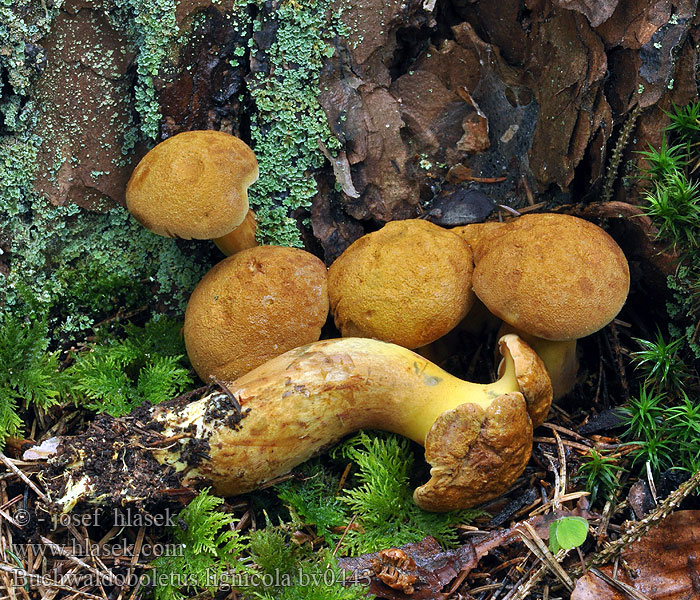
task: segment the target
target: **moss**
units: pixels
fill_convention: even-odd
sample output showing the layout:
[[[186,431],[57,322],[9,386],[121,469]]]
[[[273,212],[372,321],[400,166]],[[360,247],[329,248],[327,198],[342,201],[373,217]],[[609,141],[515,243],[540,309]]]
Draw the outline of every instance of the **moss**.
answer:
[[[86,211],[76,206],[53,207],[33,190],[33,182],[40,139],[27,130],[0,138],[0,179],[4,184],[0,192],[0,228],[4,246],[8,251],[9,274],[0,276],[0,303],[10,312],[21,316],[32,313],[48,316],[53,338],[64,337],[80,333],[119,308],[130,308],[152,302],[155,294],[167,308],[181,313],[189,293],[208,267],[197,260],[201,245],[181,243],[150,234],[123,209],[117,208],[103,214]]]
[[[54,336],[69,337],[90,328],[95,321],[110,315],[120,308],[131,308],[152,302],[154,294],[161,299],[165,307],[177,313],[182,312],[189,294],[208,267],[196,261],[196,244],[185,244],[183,253],[175,240],[158,237],[147,231],[121,207],[104,214],[89,213],[75,206],[66,208],[46,206],[40,199],[35,198],[32,210],[13,222],[11,271],[3,283],[4,305],[11,311],[21,313],[31,311],[47,315]]]

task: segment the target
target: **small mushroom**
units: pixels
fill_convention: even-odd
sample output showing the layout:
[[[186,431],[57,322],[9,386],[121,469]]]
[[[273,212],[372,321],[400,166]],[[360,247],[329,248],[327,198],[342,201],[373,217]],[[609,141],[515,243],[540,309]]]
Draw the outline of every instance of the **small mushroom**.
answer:
[[[627,298],[630,282],[629,266],[623,252],[611,237],[599,227],[585,220],[562,214],[529,214],[507,224],[507,230],[492,240],[476,262],[473,283],[475,293],[491,312],[511,327],[504,330],[522,335],[543,360],[550,374],[555,398],[561,397],[573,388],[576,372],[576,340],[600,330],[616,316]]]
[[[219,495],[233,495],[248,492],[285,473],[348,434],[364,427],[399,433],[425,446],[432,478],[413,492],[416,503],[426,510],[444,511],[478,505],[506,492],[522,472],[530,456],[532,444],[532,420],[547,412],[552,395],[547,374],[538,356],[515,335],[507,335],[499,343],[503,357],[498,381],[486,385],[459,380],[410,350],[376,340],[352,338],[319,341],[278,356],[234,382],[189,404],[158,405],[139,415],[140,430],[131,432],[132,440],[119,440],[121,453],[126,445],[144,456],[131,458],[172,466],[178,478],[169,485],[212,485]],[[84,472],[81,454],[76,455],[75,462],[63,471],[64,481],[57,504],[67,511],[80,500],[98,504],[106,500],[91,471]],[[120,485],[108,493],[121,502],[138,501],[129,490],[140,489],[134,482],[135,474],[119,470]],[[158,431],[165,443],[144,442],[139,431]]]
[[[146,154],[136,167],[127,185],[126,196],[127,207],[134,217],[149,230],[160,235],[185,239],[206,239],[219,238],[230,233],[244,221],[249,210],[247,189],[258,178],[258,164],[253,151],[240,139],[224,132],[211,130],[199,130],[180,133],[158,144]]]
[[[274,357],[296,347],[318,340],[328,315],[328,304],[326,268],[320,259],[300,249],[274,246],[259,246],[244,250],[218,263],[206,274],[193,291],[187,306],[185,316],[184,335],[187,352],[193,367],[202,380],[209,383],[211,376],[230,382]]]
[[[458,236],[431,223],[421,220],[390,221],[379,231],[363,236],[352,244],[329,268],[329,292],[331,311],[337,327],[344,337],[358,336],[374,338],[412,348],[423,346],[441,337],[457,325],[469,310],[474,300],[471,284],[473,265],[471,252],[467,244]]]

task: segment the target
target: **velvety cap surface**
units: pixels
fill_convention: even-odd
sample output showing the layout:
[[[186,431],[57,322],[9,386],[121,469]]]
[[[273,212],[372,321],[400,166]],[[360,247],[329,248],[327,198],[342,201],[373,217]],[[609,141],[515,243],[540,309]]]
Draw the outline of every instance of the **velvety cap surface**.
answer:
[[[223,236],[235,229],[244,219],[248,211],[247,188],[259,177],[256,157],[250,147],[237,137],[220,131],[203,130],[183,132],[165,140],[148,152],[136,167],[127,185],[126,196],[127,207],[137,220],[152,232],[165,236],[187,239],[208,239]]]
[[[552,340],[576,339],[590,334],[602,328],[616,316],[626,300],[630,283],[628,263],[621,249],[607,233],[592,223],[572,216],[555,214],[534,214],[520,217],[505,235],[499,237],[494,245],[481,257],[474,271],[474,291],[491,312],[507,323],[529,334]]]
[[[352,244],[329,268],[329,292],[331,309],[336,325],[344,337],[369,337],[411,348],[427,344],[444,335],[459,323],[473,304],[474,298],[471,288],[473,267],[472,254],[467,243],[457,235],[424,220],[406,220],[387,223],[381,230],[364,236]]]
[[[500,237],[509,231],[511,227],[511,223],[503,223],[496,221],[488,221],[490,222],[468,224],[468,225],[454,228],[450,230],[458,235],[468,243],[474,256],[475,264],[479,261],[483,255],[487,253],[489,249],[495,245]]]
[[[188,356],[200,378],[207,383],[211,374],[222,380],[231,381],[269,360],[289,350],[318,340],[328,314],[328,302],[326,268],[320,259],[300,249],[274,246],[261,246],[242,251],[220,262],[209,271],[194,290],[186,309],[184,335]]]

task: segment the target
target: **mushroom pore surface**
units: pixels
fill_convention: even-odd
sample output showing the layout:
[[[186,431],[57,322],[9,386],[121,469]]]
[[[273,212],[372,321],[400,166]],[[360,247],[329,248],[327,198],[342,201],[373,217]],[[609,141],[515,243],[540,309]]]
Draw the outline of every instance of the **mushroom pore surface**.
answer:
[[[184,332],[187,353],[198,375],[207,383],[211,375],[230,382],[270,359],[296,347],[318,340],[328,314],[326,267],[317,257],[300,249],[274,246],[261,246],[242,251],[218,263],[203,278],[193,292],[186,309]]]

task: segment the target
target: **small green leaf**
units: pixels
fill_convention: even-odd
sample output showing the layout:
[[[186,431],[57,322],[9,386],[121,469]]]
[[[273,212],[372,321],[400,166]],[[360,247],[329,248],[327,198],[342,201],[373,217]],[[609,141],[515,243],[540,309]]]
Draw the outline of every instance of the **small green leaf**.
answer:
[[[556,544],[557,550],[560,548],[569,549],[580,546],[585,542],[588,532],[588,524],[585,518],[578,517],[563,517],[550,525],[550,549]]]
[[[558,542],[557,536],[557,532],[559,521],[553,521],[550,525],[549,548],[552,554],[556,554],[561,548]]]

